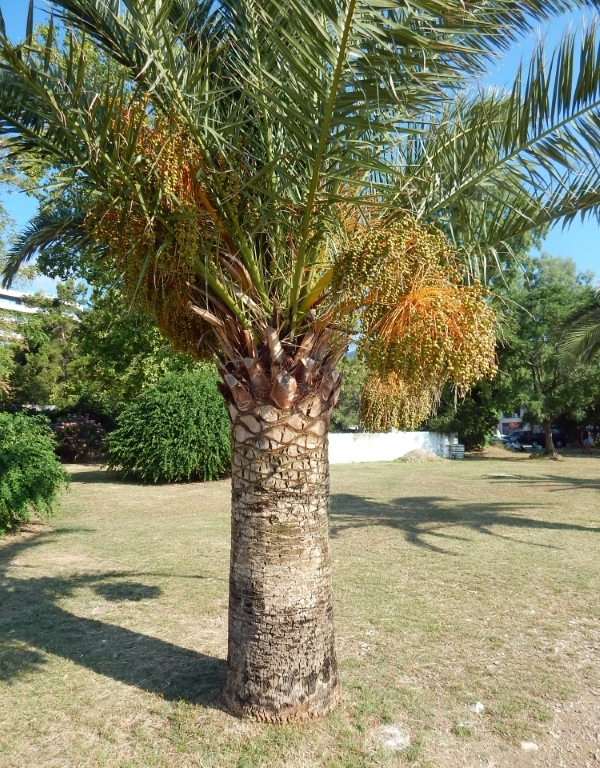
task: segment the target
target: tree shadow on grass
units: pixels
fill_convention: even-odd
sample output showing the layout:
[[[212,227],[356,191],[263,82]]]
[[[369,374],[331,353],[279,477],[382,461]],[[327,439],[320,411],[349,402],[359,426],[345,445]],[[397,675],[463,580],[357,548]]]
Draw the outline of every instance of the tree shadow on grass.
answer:
[[[543,484],[549,484],[557,487],[549,489],[552,490],[563,490],[566,488],[587,489],[600,491],[600,478],[589,478],[571,477],[555,474],[547,474],[534,476],[524,475],[519,475],[512,478],[489,478],[495,482],[508,482],[514,485],[526,485],[531,486]]]
[[[22,675],[42,668],[46,662],[45,654],[52,654],[70,660],[99,674],[159,695],[168,700],[185,701],[221,709],[221,693],[225,679],[225,661],[146,635],[98,620],[79,617],[60,607],[59,602],[80,588],[89,587],[106,600],[113,601],[154,599],[160,596],[161,588],[133,581],[131,572],[110,572],[60,577],[19,578],[7,572],[7,566],[24,550],[41,545],[60,534],[54,532],[41,534],[0,547],[0,681],[11,681]]]
[[[89,484],[95,484],[102,483],[106,484],[133,485],[143,486],[149,485],[131,478],[123,479],[122,474],[118,472],[109,470],[101,465],[92,465],[84,470],[75,469],[67,465],[66,469],[70,476],[72,483]]]
[[[600,526],[592,528],[573,524],[534,519],[526,516],[523,512],[530,507],[521,502],[509,503],[457,503],[455,499],[440,497],[403,497],[383,502],[349,494],[336,494],[331,496],[331,533],[333,537],[347,530],[376,526],[384,526],[401,531],[407,541],[416,546],[441,554],[452,555],[457,554],[442,546],[445,542],[469,540],[468,531],[474,532],[532,546],[556,549],[551,545],[518,539],[513,535],[507,535],[497,529],[508,528],[520,530],[580,531],[587,533],[600,533]]]
[[[67,468],[72,483],[91,484],[119,482],[119,479],[110,475],[106,470],[98,469],[73,472]]]
[[[192,485],[200,480],[182,481],[179,483],[173,483],[165,481],[155,482],[146,481],[129,476],[127,478],[122,472],[115,470],[109,470],[105,468],[89,469],[79,471],[71,469],[67,466],[66,468],[70,476],[71,482],[75,484],[114,484],[122,486],[132,486],[142,488],[150,488],[172,487],[175,485]]]

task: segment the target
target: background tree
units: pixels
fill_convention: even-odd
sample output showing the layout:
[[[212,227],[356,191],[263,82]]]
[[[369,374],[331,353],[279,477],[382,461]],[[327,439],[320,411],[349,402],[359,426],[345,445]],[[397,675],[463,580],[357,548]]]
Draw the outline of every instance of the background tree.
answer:
[[[368,373],[366,366],[359,356],[353,354],[342,359],[338,367],[340,373],[342,377],[339,400],[331,418],[331,432],[344,432],[355,431],[360,427],[361,413],[361,396]]]
[[[434,431],[442,432],[457,433],[459,442],[465,445],[466,450],[470,451],[483,449],[495,431],[502,412],[508,410],[513,395],[510,378],[505,374],[502,362],[499,362],[500,371],[493,379],[480,382],[462,399],[457,399],[454,392],[449,388],[445,388],[435,415],[427,421],[423,428]]]
[[[13,407],[28,403],[54,405],[62,411],[90,411],[105,418],[109,426],[124,403],[129,402],[147,386],[155,383],[166,374],[198,369],[197,361],[173,350],[170,342],[161,336],[152,318],[141,311],[124,307],[117,289],[111,288],[97,288],[92,291],[84,284],[70,278],[57,284],[57,297],[34,295],[27,302],[38,311],[34,314],[23,314],[7,311],[4,315],[0,327],[4,342],[0,346],[0,376],[3,383],[2,402]]]
[[[566,362],[562,351],[570,320],[588,304],[592,295],[589,274],[577,274],[573,260],[544,255],[532,262],[532,267],[525,276],[522,286],[511,294],[514,304],[507,310],[507,325],[509,329],[506,340],[508,351],[505,362],[505,370],[511,376],[514,407],[525,406],[524,421],[543,425],[546,441],[546,454],[556,456],[551,429],[557,418],[568,415],[578,422],[600,397],[600,365]]]
[[[213,354],[219,361],[233,429],[233,496],[227,701],[232,710],[275,721],[326,713],[337,700],[338,680],[334,649],[328,535],[327,431],[341,383],[337,363],[356,334],[370,374],[365,416],[372,425],[389,421],[389,402],[403,403],[392,413],[396,424],[422,419],[440,387],[449,380],[462,390],[494,369],[493,316],[481,288],[463,267],[477,238],[479,250],[503,247],[533,228],[598,204],[596,111],[600,105],[600,69],[594,28],[583,34],[579,69],[574,66],[575,40],[567,39],[548,68],[539,55],[510,95],[449,96],[467,77],[482,71],[493,49],[505,47],[536,18],[585,3],[500,0],[473,5],[457,0],[406,2],[229,0],[217,4],[200,0],[52,0],[67,24],[92,39],[115,69],[101,86],[90,73],[85,45],[63,34],[64,50],[56,55],[53,23],[40,49],[30,24],[24,46],[0,45],[0,132],[32,175],[54,166],[53,184],[76,185],[84,205],[43,213],[20,242],[7,273],[49,244],[89,245],[130,302],[154,316],[161,332],[188,355]],[[495,203],[494,216],[464,218],[456,252],[444,233],[457,205],[466,197]],[[417,218],[438,224],[437,230],[419,224]]]
[[[12,368],[9,380],[11,403],[19,405],[28,404],[64,406],[73,401],[76,396],[79,383],[77,369],[79,364],[76,334],[83,312],[80,302],[85,296],[86,286],[69,282],[57,285],[57,298],[52,298],[37,294],[28,303],[39,310],[34,314],[17,314],[13,323],[14,333],[20,337],[13,347]]]
[[[12,313],[4,313],[0,312],[0,407],[4,405],[8,400],[10,393],[10,381],[14,367],[14,357],[13,353],[16,341],[14,337],[14,326],[10,316]]]
[[[90,297],[90,309],[84,314],[77,332],[79,382],[77,392],[78,398],[109,413],[118,414],[122,404],[131,402],[145,387],[156,384],[166,373],[180,373],[198,368],[198,363],[192,358],[173,351],[172,344],[160,334],[153,319],[139,310],[124,307],[118,290],[113,288],[95,289]]]
[[[501,342],[497,345],[498,371],[493,378],[477,382],[472,389],[460,398],[451,386],[444,387],[434,413],[420,428],[435,431],[457,433],[459,442],[469,451],[483,449],[495,431],[502,413],[515,408],[514,389],[511,376],[507,371],[506,362],[512,351],[504,342],[504,328],[500,327]],[[531,232],[509,243],[510,250],[499,244],[488,252],[482,261],[481,252],[477,257],[479,268],[486,274],[486,282],[490,290],[490,300],[499,316],[505,315],[510,318],[514,300],[512,296],[523,284],[525,271],[534,269],[533,257],[529,253],[534,248],[540,246],[544,228]],[[461,232],[460,217],[453,229],[456,237]],[[540,261],[545,265],[551,257],[545,254]],[[544,274],[551,274],[553,268],[547,267]]]

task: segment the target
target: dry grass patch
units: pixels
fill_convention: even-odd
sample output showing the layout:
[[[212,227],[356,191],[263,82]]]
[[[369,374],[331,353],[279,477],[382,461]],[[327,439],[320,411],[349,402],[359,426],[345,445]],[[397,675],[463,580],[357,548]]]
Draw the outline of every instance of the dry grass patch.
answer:
[[[97,468],[73,467],[74,482],[52,527],[39,526],[0,542],[0,766],[11,768],[69,766],[264,768],[363,768],[367,766],[553,766],[586,767],[600,760],[600,510],[600,459],[573,455],[558,463],[500,454],[493,458],[415,465],[397,463],[335,466],[332,472],[332,533],[338,645],[343,687],[341,708],[322,722],[281,728],[234,719],[223,710],[220,693],[225,673],[229,506],[229,482],[151,488],[115,482]],[[380,725],[396,725],[411,738],[410,747],[392,752],[376,736]],[[536,742],[537,752],[523,752],[520,741]],[[485,712],[476,715],[467,705],[481,701]]]

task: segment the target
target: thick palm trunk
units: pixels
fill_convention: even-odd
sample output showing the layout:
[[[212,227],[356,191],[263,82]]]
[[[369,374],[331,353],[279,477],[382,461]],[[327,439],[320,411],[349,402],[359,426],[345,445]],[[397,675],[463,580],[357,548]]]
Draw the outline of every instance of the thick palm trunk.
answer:
[[[230,404],[233,425],[232,476],[232,519],[230,584],[228,672],[225,696],[228,707],[235,713],[275,722],[323,715],[334,707],[338,696],[338,678],[333,629],[331,571],[329,549],[329,505],[328,432],[331,409],[319,394],[314,394],[285,411],[271,404],[258,405],[244,412]]]
[[[232,712],[274,722],[317,717],[335,707],[339,688],[334,643],[331,572],[329,549],[329,497],[328,434],[331,412],[339,395],[340,375],[333,369],[346,343],[335,345],[335,332],[326,328],[283,343],[276,328],[266,327],[255,335],[239,328],[233,339],[223,338],[230,360],[223,366],[224,392],[232,419],[232,518],[230,582],[228,672],[224,697]],[[236,358],[233,346],[249,356]],[[263,341],[257,346],[256,335]]]

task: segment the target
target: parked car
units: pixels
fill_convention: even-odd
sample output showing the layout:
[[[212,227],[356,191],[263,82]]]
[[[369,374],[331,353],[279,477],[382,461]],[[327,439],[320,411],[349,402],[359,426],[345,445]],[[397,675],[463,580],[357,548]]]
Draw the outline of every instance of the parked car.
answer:
[[[514,450],[525,451],[527,447],[535,449],[545,448],[545,437],[543,433],[534,433],[528,430],[520,430],[512,433],[507,440],[507,445]]]

